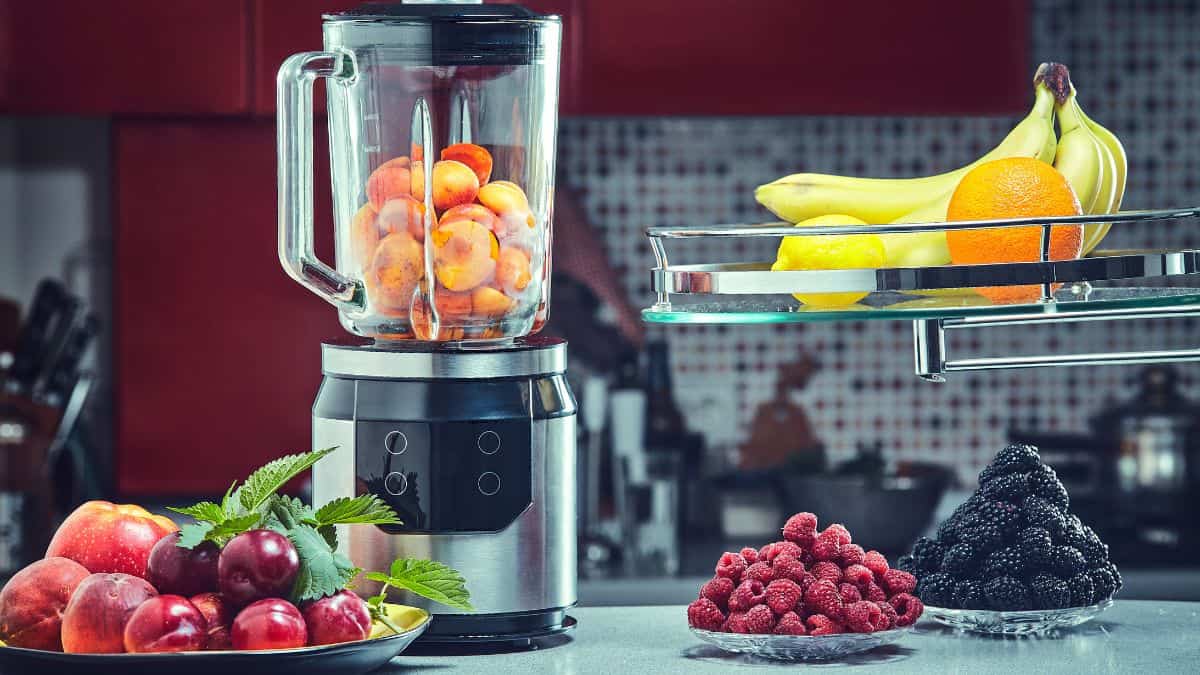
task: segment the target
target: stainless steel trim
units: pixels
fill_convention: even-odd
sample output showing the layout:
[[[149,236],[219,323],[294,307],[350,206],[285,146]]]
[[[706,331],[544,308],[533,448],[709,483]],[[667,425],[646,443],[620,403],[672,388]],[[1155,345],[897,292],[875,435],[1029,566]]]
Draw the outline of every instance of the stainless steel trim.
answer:
[[[432,347],[425,343],[387,345],[322,343],[322,372],[328,376],[374,379],[482,379],[526,377],[565,372],[567,363],[565,341],[546,338],[532,338],[516,341],[507,346],[483,348],[452,347]]]
[[[770,271],[771,262],[728,263],[679,265],[651,270],[652,291],[670,294],[721,294],[730,295],[787,294],[799,292],[900,291],[1111,280],[1200,274],[1200,250],[1177,251],[1123,251],[1101,256],[1073,260],[1025,262],[909,268],[877,268],[794,271]]]

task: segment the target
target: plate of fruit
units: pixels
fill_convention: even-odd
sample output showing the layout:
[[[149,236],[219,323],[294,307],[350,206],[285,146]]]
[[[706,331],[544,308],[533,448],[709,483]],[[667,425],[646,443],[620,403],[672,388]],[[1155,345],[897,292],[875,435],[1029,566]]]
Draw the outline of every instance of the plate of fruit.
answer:
[[[363,673],[389,662],[425,631],[432,619],[426,610],[386,602],[389,588],[400,588],[465,611],[472,609],[463,578],[454,570],[433,560],[397,559],[386,572],[364,572],[338,551],[336,527],[400,523],[394,511],[373,495],[338,499],[316,508],[278,492],[285,484],[331,451],[317,451],[278,458],[230,488],[220,501],[170,509],[193,520],[180,528],[167,516],[151,514],[140,506],[93,501],[78,507],[55,532],[44,558],[17,572],[0,591],[0,672],[160,673],[241,672],[257,667],[299,673]],[[370,583],[378,593],[365,598],[358,594]]]
[[[1043,462],[1036,447],[1016,443],[1001,450],[979,476],[979,489],[938,527],[936,538],[920,538],[909,555],[902,556],[896,565],[918,577],[917,593],[927,604],[928,615],[941,624],[972,632],[996,634],[1032,634],[1079,625],[1095,617],[1112,605],[1112,598],[1122,585],[1121,575],[1096,532],[1070,511],[1070,497],[1053,469]]]
[[[884,555],[854,543],[846,527],[833,523],[818,533],[816,515],[805,512],[791,516],[783,528],[783,540],[759,548],[723,553],[716,566],[715,577],[702,586],[698,599],[686,608],[689,626],[697,637],[727,651],[785,660],[831,659],[868,650],[900,640],[922,614],[923,604],[913,593],[918,582],[911,573],[890,567]]]

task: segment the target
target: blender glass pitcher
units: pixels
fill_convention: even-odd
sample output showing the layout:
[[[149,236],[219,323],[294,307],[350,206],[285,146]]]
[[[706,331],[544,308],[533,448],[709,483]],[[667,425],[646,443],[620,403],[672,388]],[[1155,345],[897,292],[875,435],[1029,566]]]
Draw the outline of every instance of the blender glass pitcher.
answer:
[[[352,333],[381,339],[496,340],[523,336],[540,330],[548,311],[550,257],[561,25],[557,16],[540,16],[516,5],[410,4],[369,4],[348,12],[323,16],[324,51],[295,54],[282,63],[278,76],[279,257],[288,275],[337,307],[342,325]],[[314,255],[312,205],[312,85],[317,77],[326,78],[336,264],[330,267]]]

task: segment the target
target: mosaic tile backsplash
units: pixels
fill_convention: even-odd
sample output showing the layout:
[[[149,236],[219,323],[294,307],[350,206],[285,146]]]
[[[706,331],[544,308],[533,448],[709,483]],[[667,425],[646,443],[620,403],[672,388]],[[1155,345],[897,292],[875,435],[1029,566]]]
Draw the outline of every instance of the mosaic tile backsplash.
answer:
[[[931,460],[953,465],[967,482],[1005,441],[1009,429],[1086,432],[1089,417],[1107,405],[1134,395],[1135,367],[1064,368],[951,375],[947,384],[929,384],[913,376],[911,324],[905,321],[772,326],[652,326],[649,334],[666,338],[671,346],[677,396],[692,428],[705,434],[714,457],[727,453],[745,439],[756,406],[773,397],[777,369],[806,350],[823,366],[799,397],[833,461],[851,455],[859,443],[881,442],[889,458]],[[643,308],[653,302],[647,278],[654,261],[642,232],[644,226],[766,221],[773,218],[752,199],[753,187],[788,173],[806,171],[879,176],[925,175],[964,165],[992,147],[1014,124],[1015,118],[957,118],[800,117],[794,118],[659,118],[563,119],[559,160],[562,181],[579,193],[590,220],[601,228],[611,258],[634,303]],[[1033,3],[1032,65],[1050,59],[1068,64],[1088,114],[1119,134],[1131,158],[1124,209],[1200,205],[1200,2],[1065,2],[1038,0]],[[996,354],[1041,351],[1110,351],[1195,345],[1198,323],[1160,321],[1051,329],[1027,328],[985,332],[951,342],[951,354]],[[1105,247],[1200,246],[1195,220],[1176,223],[1114,227]],[[690,262],[773,258],[773,249],[724,242],[725,249],[694,247],[687,255]],[[1186,393],[1200,401],[1200,366],[1179,365]]]

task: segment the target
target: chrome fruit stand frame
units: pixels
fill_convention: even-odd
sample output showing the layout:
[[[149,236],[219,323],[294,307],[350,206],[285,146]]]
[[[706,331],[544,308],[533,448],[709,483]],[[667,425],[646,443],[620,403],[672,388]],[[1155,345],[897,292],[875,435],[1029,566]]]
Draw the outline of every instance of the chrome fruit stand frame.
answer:
[[[1092,287],[1092,283],[1144,279],[1159,279],[1200,274],[1200,250],[1099,250],[1082,259],[1049,261],[1050,228],[1055,225],[1120,224],[1160,220],[1200,218],[1200,207],[1190,208],[1130,211],[1111,214],[906,224],[795,227],[786,223],[648,228],[646,232],[657,263],[651,274],[651,286],[657,297],[655,305],[642,311],[644,320],[654,323],[737,324],[886,319],[913,322],[915,373],[925,380],[941,382],[949,372],[1020,368],[1200,361],[1200,347],[1170,350],[949,359],[947,355],[947,333],[1011,326],[1200,317],[1200,287]],[[915,234],[951,230],[1040,226],[1042,255],[1040,261],[965,265],[796,271],[770,271],[771,261],[674,265],[669,262],[665,240],[873,234]],[[1032,303],[995,304],[969,290],[974,287],[1038,285],[1041,297]],[[862,303],[842,308],[804,307],[789,296],[793,293],[824,293],[868,292]],[[672,296],[682,296],[690,302],[675,303]],[[960,289],[962,293],[945,295],[949,289]],[[939,294],[922,297],[928,290]]]

